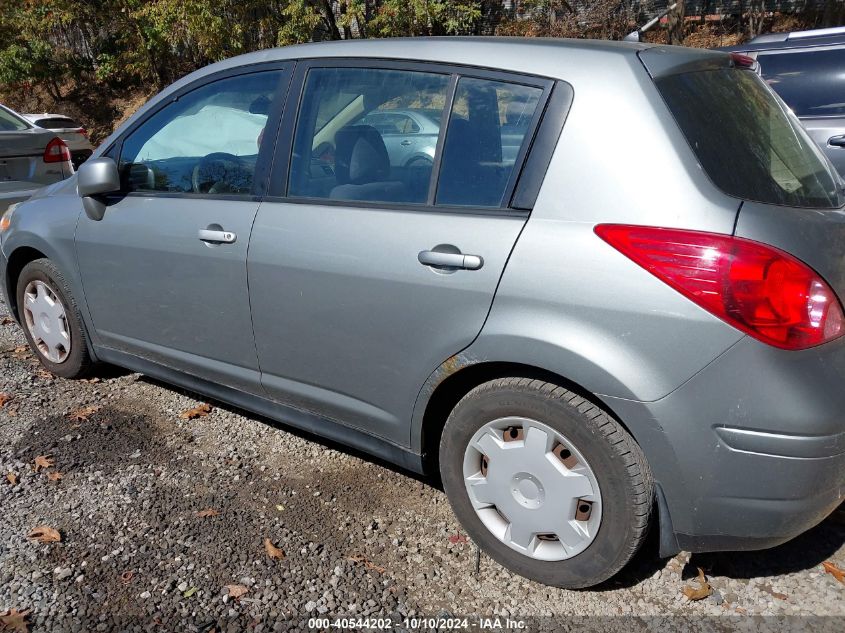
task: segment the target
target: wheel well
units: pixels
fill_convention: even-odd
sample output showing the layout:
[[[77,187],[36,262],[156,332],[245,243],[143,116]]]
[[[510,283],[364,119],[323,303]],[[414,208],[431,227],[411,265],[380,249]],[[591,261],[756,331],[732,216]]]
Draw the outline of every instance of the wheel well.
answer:
[[[470,365],[449,376],[438,385],[427,403],[423,418],[422,429],[422,454],[424,458],[426,472],[439,473],[439,444],[446,421],[451,411],[464,396],[477,386],[494,379],[509,377],[521,377],[541,380],[561,386],[575,393],[604,410],[618,422],[634,437],[622,420],[593,394],[574,382],[558,374],[526,364],[506,362],[488,362]]]
[[[36,249],[29,247],[21,247],[12,252],[9,258],[7,266],[7,280],[8,298],[13,315],[20,319],[17,303],[17,283],[21,272],[27,264],[37,259],[43,258],[46,256]]]

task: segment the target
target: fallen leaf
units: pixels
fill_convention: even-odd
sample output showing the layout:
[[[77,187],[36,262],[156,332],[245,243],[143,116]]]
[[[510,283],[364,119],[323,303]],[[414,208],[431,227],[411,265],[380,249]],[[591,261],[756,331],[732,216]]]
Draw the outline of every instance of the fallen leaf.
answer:
[[[63,479],[63,474],[59,472],[47,472],[46,475],[49,481],[57,482]]]
[[[279,504],[275,506],[277,511],[281,512],[285,510],[285,506],[281,504]]]
[[[34,462],[35,466],[34,469],[36,473],[43,469],[49,468],[54,465],[54,461],[51,457],[44,455],[40,455],[35,458]]]
[[[180,414],[178,418],[188,420],[206,416],[212,411],[212,406],[206,403],[203,403],[191,409],[185,411]]]
[[[51,380],[55,378],[53,374],[44,368],[36,369],[36,376],[45,379],[49,379]]]
[[[44,525],[33,528],[26,538],[37,541],[41,543],[48,543],[61,542],[61,534],[55,529],[45,525]]]
[[[699,587],[695,588],[689,585],[683,587],[682,592],[690,601],[697,601],[706,598],[712,594],[712,588],[706,580],[703,570],[699,566],[698,571],[698,579]]]
[[[264,544],[265,550],[268,556],[272,559],[281,560],[285,558],[285,554],[283,550],[275,546],[269,538],[264,538]]]
[[[89,377],[91,378],[86,378],[81,380],[82,382],[95,384],[101,382],[101,378],[97,377]]]
[[[28,345],[22,345],[17,347],[12,350],[12,355],[17,359],[22,360],[28,358],[30,355],[30,351]]]
[[[385,573],[386,569],[382,567],[376,565],[367,559],[364,555],[359,554],[355,554],[347,558],[348,560],[354,563],[359,564],[363,564],[366,568],[374,571],[380,573]]]
[[[841,583],[845,584],[845,570],[843,570],[831,562],[826,561],[822,563],[825,572],[830,574],[837,580]]]
[[[6,478],[9,484],[13,486],[17,484],[18,480],[18,478],[17,474],[12,472],[8,472],[6,476]]]
[[[185,598],[189,598],[194,595],[197,591],[197,587],[191,587],[191,588],[187,590],[183,593],[183,597]]]
[[[122,582],[127,585],[133,579],[134,575],[133,571],[129,570],[123,572],[120,577]]]
[[[1,408],[7,403],[13,399],[13,397],[7,393],[0,393],[0,408]]]
[[[94,415],[102,407],[95,405],[87,405],[89,406],[82,407],[68,414],[68,417],[75,422],[83,422],[88,421],[90,417]]]
[[[14,323],[14,320],[9,317],[3,317],[0,321],[0,325],[9,325]]]
[[[448,537],[449,542],[453,544],[462,543],[466,543],[468,540],[467,536],[462,534],[455,534]]]
[[[784,600],[784,601],[788,599],[788,596],[785,594],[777,592],[773,592],[771,595],[775,598],[780,600]]]
[[[249,590],[246,586],[237,584],[239,585],[226,585],[225,588],[228,592],[229,597],[236,599],[238,599],[249,591]]]
[[[24,633],[28,633],[29,629],[26,621],[32,609],[21,611],[13,608],[1,614],[0,615],[0,627],[3,631],[8,630]]]
[[[203,518],[216,516],[221,513],[215,509],[209,508],[204,510],[198,511],[194,513],[197,518]]]

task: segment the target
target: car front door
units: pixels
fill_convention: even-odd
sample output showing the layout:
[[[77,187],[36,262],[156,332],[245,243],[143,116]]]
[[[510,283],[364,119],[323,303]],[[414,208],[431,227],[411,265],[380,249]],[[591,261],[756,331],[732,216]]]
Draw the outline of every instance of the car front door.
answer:
[[[272,147],[262,139],[273,138],[278,124],[281,95],[288,85],[289,67],[277,65],[213,78],[187,88],[133,128],[115,146],[124,190],[110,198],[104,218],[98,222],[82,214],[76,233],[76,249],[86,299],[97,336],[104,348],[128,353],[238,389],[255,392],[261,391],[249,306],[246,270],[246,256],[252,224],[259,204],[259,190],[265,180]]]
[[[347,66],[299,65],[293,87],[302,90],[299,112],[286,112],[278,148],[292,147],[290,154],[276,154],[271,189],[276,195],[263,201],[256,218],[248,262],[253,319],[263,381],[269,396],[280,402],[334,419],[407,447],[411,414],[419,389],[440,364],[469,345],[481,329],[507,259],[528,214],[507,208],[519,164],[502,161],[500,115],[507,100],[548,93],[549,81],[524,79],[523,83],[469,77],[435,66],[356,62]],[[444,134],[439,138],[434,165],[411,172],[397,167],[383,136],[374,125],[366,125],[368,111],[411,106],[440,112]],[[349,95],[341,103],[358,103],[356,113],[340,108],[335,118],[326,115],[324,104],[339,94]],[[333,187],[325,188],[325,173],[333,174]]]

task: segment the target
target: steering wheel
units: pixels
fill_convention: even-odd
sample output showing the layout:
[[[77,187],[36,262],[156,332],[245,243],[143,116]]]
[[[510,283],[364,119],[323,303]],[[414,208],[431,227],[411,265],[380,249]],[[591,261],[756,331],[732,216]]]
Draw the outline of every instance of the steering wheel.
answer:
[[[195,193],[222,193],[231,192],[238,189],[237,185],[242,176],[243,171],[239,157],[225,152],[214,152],[202,158],[192,171],[192,188]]]

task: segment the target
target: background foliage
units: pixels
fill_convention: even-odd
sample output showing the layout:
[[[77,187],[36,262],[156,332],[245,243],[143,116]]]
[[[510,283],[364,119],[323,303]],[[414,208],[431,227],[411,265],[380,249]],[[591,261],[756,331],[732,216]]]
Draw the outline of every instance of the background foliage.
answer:
[[[0,0],[0,100],[17,109],[60,110],[84,119],[97,137],[104,135],[134,103],[194,69],[231,56],[255,50],[315,40],[432,35],[508,35],[620,38],[667,4],[662,0]],[[687,20],[673,20],[672,41],[677,42],[697,28],[690,12],[700,13],[700,25],[714,32],[713,7],[728,7],[729,15],[719,15],[720,40],[724,45],[778,24],[766,5],[783,4],[797,21],[788,27],[820,26],[845,22],[845,3],[841,0],[687,0]],[[687,43],[713,46],[712,39],[692,37]],[[652,37],[668,39],[665,28]],[[727,33],[733,40],[721,41]]]

